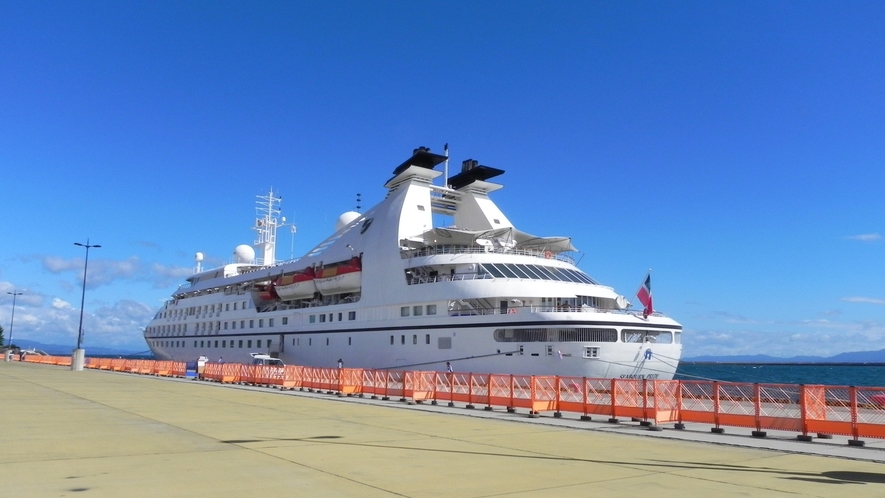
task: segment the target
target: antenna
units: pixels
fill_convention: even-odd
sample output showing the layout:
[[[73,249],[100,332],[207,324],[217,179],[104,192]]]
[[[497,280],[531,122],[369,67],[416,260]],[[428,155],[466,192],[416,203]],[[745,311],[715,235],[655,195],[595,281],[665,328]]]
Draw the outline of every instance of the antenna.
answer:
[[[443,187],[448,188],[448,158],[449,156],[448,143],[445,143],[444,148],[444,154],[446,158],[444,166],[444,183]]]
[[[255,243],[255,246],[262,249],[262,263],[266,266],[270,266],[275,264],[275,255],[276,233],[279,224],[277,216],[281,213],[279,206],[282,199],[274,195],[272,187],[266,196],[257,196],[258,200],[256,210],[259,217],[256,220],[256,224],[253,228],[258,234],[258,239]]]

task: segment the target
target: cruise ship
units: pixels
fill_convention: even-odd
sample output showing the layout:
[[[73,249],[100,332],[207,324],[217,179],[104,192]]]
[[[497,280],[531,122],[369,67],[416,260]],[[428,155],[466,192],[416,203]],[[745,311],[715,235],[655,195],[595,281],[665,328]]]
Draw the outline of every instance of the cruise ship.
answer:
[[[385,185],[386,198],[371,209],[346,212],[337,220],[335,232],[298,259],[277,263],[275,255],[277,231],[286,221],[280,215],[280,199],[273,191],[258,197],[255,244],[236,246],[231,263],[207,271],[201,267],[203,256],[197,252],[195,273],[169,298],[144,330],[145,340],[156,358],[191,361],[203,355],[214,361],[249,363],[254,352],[280,358],[287,364],[324,367],[342,366],[372,369],[423,370],[610,378],[672,379],[682,353],[681,324],[656,311],[633,309],[626,298],[579,270],[573,257],[577,251],[568,237],[538,237],[517,229],[489,196],[503,185],[489,181],[505,172],[467,159],[458,174],[448,177],[448,149],[444,156],[421,147],[395,169]]]

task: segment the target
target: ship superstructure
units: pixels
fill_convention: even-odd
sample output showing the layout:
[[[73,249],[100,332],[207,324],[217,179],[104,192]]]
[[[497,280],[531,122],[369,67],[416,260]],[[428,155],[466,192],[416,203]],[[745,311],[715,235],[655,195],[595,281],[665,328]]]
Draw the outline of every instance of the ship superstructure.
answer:
[[[488,196],[503,186],[489,181],[504,171],[465,160],[460,173],[436,185],[447,157],[421,147],[394,170],[385,199],[364,213],[348,212],[339,217],[335,232],[300,258],[277,264],[274,253],[280,199],[272,192],[259,198],[258,237],[259,259],[247,244],[236,248],[233,262],[214,269],[198,271],[168,300],[145,329],[145,339],[157,358],[191,361],[202,355],[248,364],[256,351],[282,359],[287,364],[334,367],[340,361],[347,367],[386,369],[445,370],[448,362],[458,371],[546,375],[665,379],[672,378],[682,353],[680,324],[658,312],[648,315],[629,309],[626,298],[598,283],[577,267],[571,255],[576,251],[568,237],[537,237],[517,229]],[[453,221],[449,226],[433,226],[435,216]]]

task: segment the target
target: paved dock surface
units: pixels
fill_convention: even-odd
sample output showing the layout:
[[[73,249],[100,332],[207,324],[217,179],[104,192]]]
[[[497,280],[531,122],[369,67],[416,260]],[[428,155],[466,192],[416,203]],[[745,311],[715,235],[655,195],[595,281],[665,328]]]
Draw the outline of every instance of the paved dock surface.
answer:
[[[795,443],[785,440],[703,434],[702,430],[650,432],[634,426],[546,418],[539,421],[512,414],[368,400],[95,371],[74,372],[57,366],[0,362],[0,496],[162,496],[405,496],[409,497],[584,496],[885,496],[885,469],[881,447],[845,448],[841,442]]]

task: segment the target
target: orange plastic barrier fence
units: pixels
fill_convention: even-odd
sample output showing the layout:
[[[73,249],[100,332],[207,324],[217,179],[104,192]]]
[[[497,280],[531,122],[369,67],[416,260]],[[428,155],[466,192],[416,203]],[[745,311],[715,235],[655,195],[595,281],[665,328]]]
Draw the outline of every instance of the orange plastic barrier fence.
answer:
[[[291,389],[296,388],[380,397],[442,402],[504,407],[510,412],[521,407],[533,415],[543,411],[579,413],[586,420],[592,415],[615,419],[628,417],[658,424],[668,422],[694,422],[722,426],[745,427],[760,431],[767,429],[794,431],[806,437],[811,433],[849,436],[856,440],[861,437],[885,438],[885,387],[864,387],[742,383],[707,381],[674,381],[457,373],[304,367],[291,365],[283,367],[206,363],[201,378],[228,383],[242,382]],[[147,374],[185,377],[185,362],[90,358],[86,362],[87,368]],[[24,362],[71,366],[71,356],[26,355]]]

